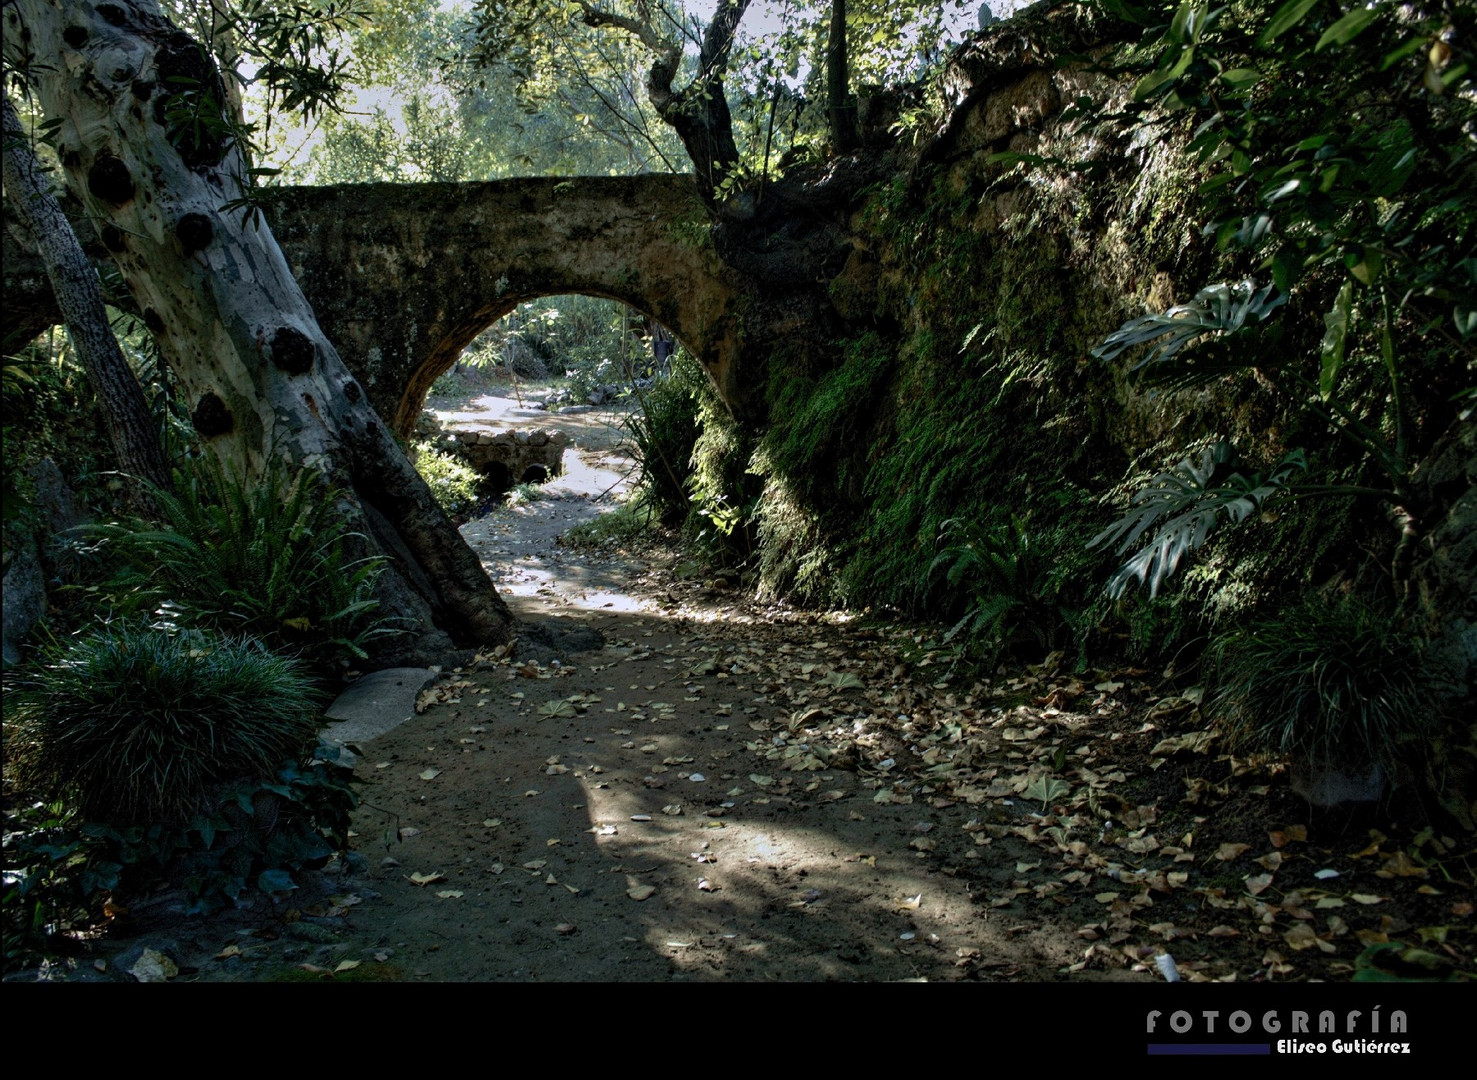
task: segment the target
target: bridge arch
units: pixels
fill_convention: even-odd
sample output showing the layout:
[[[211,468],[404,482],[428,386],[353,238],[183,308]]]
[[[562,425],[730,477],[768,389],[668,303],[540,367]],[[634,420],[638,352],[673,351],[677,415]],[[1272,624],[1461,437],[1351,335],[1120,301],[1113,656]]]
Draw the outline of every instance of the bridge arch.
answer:
[[[482,183],[396,185],[382,184],[272,189],[266,216],[323,328],[380,413],[401,435],[410,435],[430,387],[477,335],[526,301],[562,294],[582,294],[617,300],[662,324],[703,364],[725,398],[734,392],[746,295],[739,277],[719,259],[708,237],[708,213],[688,176],[651,175],[607,178],[532,178]]]
[[[638,300],[627,296],[590,292],[569,293],[560,292],[536,292],[511,298],[504,296],[471,316],[468,322],[453,329],[426,356],[420,367],[411,373],[404,389],[399,407],[409,417],[412,428],[435,381],[457,364],[466,349],[484,332],[512,314],[523,304],[552,297],[578,295],[618,302],[637,314],[659,322],[659,318]],[[667,326],[679,343],[697,356],[693,344]]]

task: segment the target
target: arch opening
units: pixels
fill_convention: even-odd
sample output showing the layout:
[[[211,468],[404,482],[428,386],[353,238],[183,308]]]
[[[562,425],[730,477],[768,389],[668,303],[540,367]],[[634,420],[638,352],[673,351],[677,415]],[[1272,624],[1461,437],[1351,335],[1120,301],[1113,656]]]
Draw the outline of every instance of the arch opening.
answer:
[[[541,484],[563,473],[563,452],[570,439],[609,428],[608,417],[583,419],[576,415],[599,409],[627,409],[670,370],[679,341],[661,322],[618,299],[573,292],[520,302],[484,324],[453,357],[446,348],[423,365],[421,375],[440,369],[418,400],[412,438],[451,455],[476,473],[479,490],[486,496],[502,495],[518,484]]]
[[[604,405],[628,391],[637,380],[647,380],[669,371],[672,356],[680,345],[699,355],[680,335],[637,302],[600,292],[536,294],[525,298],[506,298],[480,311],[476,317],[446,333],[409,379],[395,415],[395,428],[407,435],[416,428],[430,396],[473,396],[477,390],[520,395],[528,385],[538,386],[537,400],[550,383],[559,406]]]

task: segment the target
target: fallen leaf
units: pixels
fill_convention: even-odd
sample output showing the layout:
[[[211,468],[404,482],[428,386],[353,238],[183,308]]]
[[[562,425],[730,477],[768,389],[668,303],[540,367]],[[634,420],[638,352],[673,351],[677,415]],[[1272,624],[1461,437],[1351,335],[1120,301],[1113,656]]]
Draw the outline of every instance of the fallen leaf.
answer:
[[[1274,851],[1266,855],[1253,860],[1269,872],[1274,872],[1279,869],[1283,861],[1283,857],[1280,851]]]
[[[912,897],[907,897],[895,902],[895,909],[899,911],[910,911],[919,910],[921,903],[921,893]]]
[[[1249,875],[1244,880],[1247,891],[1253,896],[1259,895],[1269,887],[1273,879],[1273,875],[1269,873],[1265,873],[1257,875]]]
[[[129,970],[132,975],[141,983],[164,982],[178,975],[178,967],[172,959],[157,950],[145,948],[139,958]]]
[[[1376,905],[1381,903],[1388,899],[1374,894],[1360,893],[1353,893],[1350,898],[1357,903],[1368,906]]]
[[[333,970],[335,974],[353,970],[361,965],[362,961],[352,960],[343,960]]]
[[[1336,947],[1320,938],[1309,923],[1303,922],[1295,925],[1281,935],[1291,948],[1297,951],[1301,951],[1315,947],[1326,953],[1336,952]]]
[[[632,900],[639,901],[643,901],[656,893],[656,888],[648,884],[642,884],[633,887],[627,890],[627,894]]]
[[[1291,842],[1306,842],[1306,826],[1302,825],[1288,826],[1281,830],[1269,831],[1269,838],[1274,848],[1281,848]]]
[[[436,897],[443,899],[455,899],[460,898],[465,894],[459,890],[446,890],[436,892]]]
[[[418,774],[419,778],[425,781],[429,781],[434,779],[441,774],[441,770],[434,768],[429,768]]]
[[[1208,753],[1212,742],[1219,736],[1214,731],[1200,731],[1181,736],[1173,737],[1162,740],[1150,751],[1151,756],[1166,756],[1181,752]]]
[[[1414,863],[1404,851],[1398,851],[1392,855],[1386,857],[1378,874],[1380,876],[1425,878],[1429,873],[1427,869]]]
[[[834,687],[838,691],[853,689],[863,689],[865,684],[854,673],[832,671],[825,676],[821,683]]]
[[[439,872],[424,873],[420,872],[415,872],[405,878],[410,881],[416,886],[421,887],[439,881],[445,880],[444,875]]]
[[[1215,857],[1221,861],[1232,861],[1250,848],[1250,844],[1240,843],[1222,843],[1217,850]]]
[[[1050,803],[1063,798],[1070,794],[1071,788],[1070,784],[1060,779],[1043,774],[1038,777],[1020,793],[1026,798],[1041,802],[1044,810]]]
[[[577,932],[578,928],[576,924],[567,922],[559,924],[554,927],[554,931],[558,934],[566,936]]]

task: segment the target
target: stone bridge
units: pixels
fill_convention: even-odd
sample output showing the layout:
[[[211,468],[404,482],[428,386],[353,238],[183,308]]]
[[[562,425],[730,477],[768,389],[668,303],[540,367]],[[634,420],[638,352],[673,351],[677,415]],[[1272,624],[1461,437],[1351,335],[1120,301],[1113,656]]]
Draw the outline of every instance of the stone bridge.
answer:
[[[480,183],[378,184],[266,189],[264,214],[329,339],[365,388],[377,410],[401,435],[409,437],[430,387],[479,333],[527,300],[574,292],[619,300],[666,326],[704,364],[726,400],[734,401],[746,295],[741,276],[724,265],[710,241],[708,213],[690,177],[670,174],[608,178],[530,178]],[[36,334],[59,319],[47,280],[28,244],[8,227],[4,240],[5,331],[7,342]],[[106,255],[93,229],[73,218],[78,234],[97,260]]]

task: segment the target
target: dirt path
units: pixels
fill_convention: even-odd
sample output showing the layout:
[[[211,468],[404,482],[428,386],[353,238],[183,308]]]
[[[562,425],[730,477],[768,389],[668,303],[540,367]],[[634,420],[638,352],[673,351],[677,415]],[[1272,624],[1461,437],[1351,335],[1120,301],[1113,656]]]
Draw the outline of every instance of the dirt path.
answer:
[[[1312,812],[1288,790],[1285,776],[1223,755],[1197,711],[1198,690],[1137,669],[1072,671],[1061,656],[980,682],[953,671],[925,630],[768,608],[692,574],[677,555],[655,547],[567,548],[556,541],[568,528],[609,508],[631,464],[599,433],[570,452],[567,475],[530,500],[464,529],[521,618],[598,628],[604,647],[542,665],[493,656],[441,675],[419,716],[360,747],[364,804],[355,817],[356,850],[310,878],[292,899],[174,925],[110,947],[107,972],[127,971],[145,947],[174,955],[183,980],[856,980],[1162,980],[1345,980],[1371,963],[1439,974],[1473,970],[1471,852],[1412,812]],[[514,417],[503,406],[490,427],[551,424],[549,416]]]

